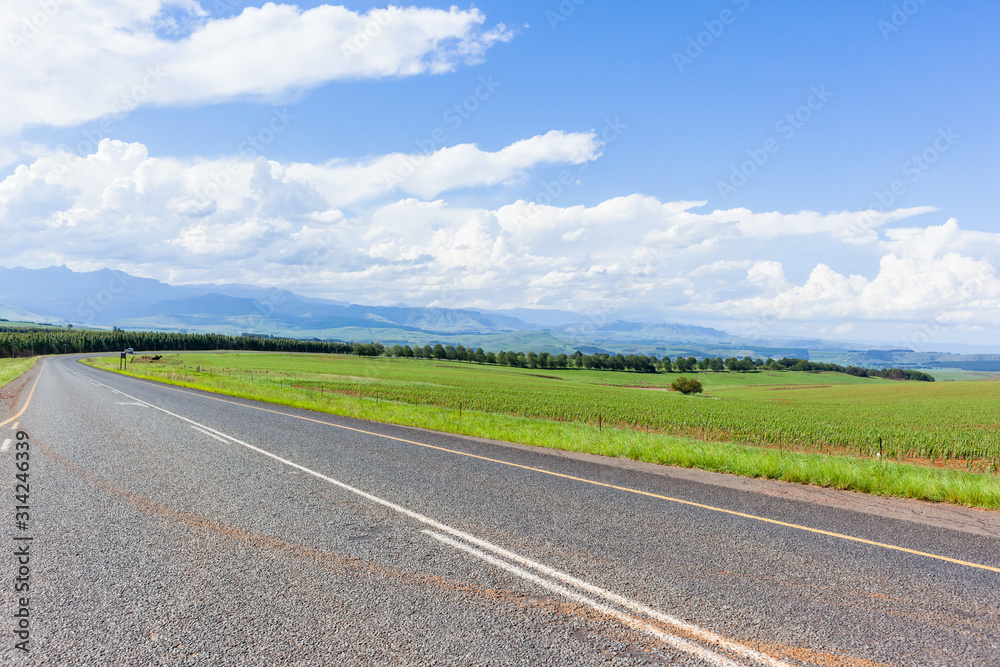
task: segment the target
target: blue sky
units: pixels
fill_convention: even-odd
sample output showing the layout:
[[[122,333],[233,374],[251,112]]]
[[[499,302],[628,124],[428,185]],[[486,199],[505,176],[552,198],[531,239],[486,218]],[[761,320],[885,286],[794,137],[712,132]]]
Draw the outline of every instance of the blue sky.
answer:
[[[4,265],[116,268],[171,282],[250,282],[356,302],[454,306],[569,308],[601,320],[640,316],[708,324],[746,335],[797,335],[884,340],[917,347],[950,342],[991,342],[1000,304],[1000,280],[993,269],[1000,240],[993,205],[997,132],[997,6],[984,2],[674,2],[481,2],[471,5],[426,2],[401,10],[374,3],[272,5],[224,0],[111,0],[103,3],[18,0],[2,12],[1,83],[14,103],[0,117],[0,232]],[[144,239],[141,251],[122,251],[120,233]]]

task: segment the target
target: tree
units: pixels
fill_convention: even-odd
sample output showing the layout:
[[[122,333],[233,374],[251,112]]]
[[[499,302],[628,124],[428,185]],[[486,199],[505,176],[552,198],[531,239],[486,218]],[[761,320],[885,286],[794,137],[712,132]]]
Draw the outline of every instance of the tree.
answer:
[[[697,379],[682,377],[680,377],[671,384],[671,388],[685,395],[696,394],[702,393],[703,389],[701,384]]]
[[[678,356],[674,363],[676,370],[681,373],[693,371],[697,360],[693,357],[686,358],[681,356]]]

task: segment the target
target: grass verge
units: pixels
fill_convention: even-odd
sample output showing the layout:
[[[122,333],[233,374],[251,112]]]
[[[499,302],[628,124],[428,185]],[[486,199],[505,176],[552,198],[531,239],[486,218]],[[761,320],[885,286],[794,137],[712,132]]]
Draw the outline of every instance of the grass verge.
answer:
[[[236,376],[144,373],[147,367],[118,371],[118,358],[95,358],[84,361],[90,365],[126,375],[216,393],[365,420],[424,428],[431,430],[552,448],[732,474],[753,478],[763,478],[882,495],[1000,510],[1000,476],[955,470],[931,468],[884,461],[781,450],[721,442],[707,442],[684,437],[615,428],[600,429],[589,424],[562,422],[466,410],[462,411],[430,405],[415,405],[332,393],[322,394],[286,385],[248,382]]]
[[[32,357],[28,358],[0,359],[0,388],[16,379],[31,368],[35,364],[39,357]]]

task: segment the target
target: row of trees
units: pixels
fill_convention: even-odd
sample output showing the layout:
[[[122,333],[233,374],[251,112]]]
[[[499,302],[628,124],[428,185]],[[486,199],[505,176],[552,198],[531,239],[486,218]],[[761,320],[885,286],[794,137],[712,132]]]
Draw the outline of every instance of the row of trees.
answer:
[[[667,355],[660,359],[653,355],[620,354],[613,355],[606,353],[586,355],[579,351],[570,355],[511,351],[487,352],[481,347],[474,349],[458,345],[395,346],[387,348],[380,343],[355,343],[352,351],[360,356],[386,356],[402,358],[422,358],[461,361],[535,369],[557,369],[576,368],[647,373],[666,372],[720,371],[749,372],[764,370],[833,371],[864,377],[880,377],[905,380],[934,381],[933,376],[920,371],[897,369],[870,369],[784,357],[780,360],[753,358],[746,356],[742,358],[714,356],[701,358],[679,356],[672,361]]]
[[[0,327],[0,357],[20,357],[49,354],[112,352],[132,348],[136,351],[218,350],[276,351],[326,353],[351,353],[354,347],[348,343],[299,340],[295,339],[211,334],[190,334],[112,330],[88,330]]]
[[[836,371],[859,377],[878,377],[896,380],[906,380],[932,382],[936,381],[933,376],[925,372],[910,369],[890,368],[872,369],[852,365],[845,367],[837,364],[813,362],[808,360],[784,358],[776,363],[778,367],[802,371]]]
[[[920,371],[897,369],[871,369],[810,361],[796,358],[762,359],[713,356],[699,359],[693,356],[674,358],[637,354],[587,354],[577,351],[570,355],[511,351],[487,352],[481,347],[473,349],[458,345],[395,345],[388,349],[381,343],[349,343],[249,335],[191,334],[113,330],[84,330],[6,327],[0,326],[0,357],[18,357],[47,354],[114,352],[129,348],[140,351],[214,350],[274,351],[353,354],[369,357],[384,356],[449,360],[534,369],[565,369],[570,368],[647,373],[667,372],[720,371],[750,372],[764,370],[835,371],[863,377],[881,377],[903,380],[933,381],[933,376]]]
[[[897,380],[905,380],[935,382],[935,380],[933,376],[925,372],[909,369],[890,368],[874,369],[867,369],[854,366],[850,366],[844,371],[849,374],[864,377],[879,377]]]
[[[581,368],[607,370],[645,372],[656,372],[664,368],[664,361],[669,364],[669,359],[660,360],[653,356],[629,354],[605,354],[586,355],[578,351],[570,355],[561,354],[509,351],[487,352],[481,347],[474,349],[459,345],[409,346],[395,345],[391,348],[386,348],[379,343],[354,343],[354,353],[360,356],[386,356],[404,358],[421,358],[460,361],[534,369],[554,369]]]

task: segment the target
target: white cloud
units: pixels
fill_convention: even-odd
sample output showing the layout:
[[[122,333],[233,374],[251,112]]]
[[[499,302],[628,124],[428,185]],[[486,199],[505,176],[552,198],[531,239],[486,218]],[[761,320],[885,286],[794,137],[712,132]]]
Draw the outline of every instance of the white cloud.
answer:
[[[749,260],[718,260],[709,264],[701,265],[687,274],[692,277],[699,277],[717,274],[723,274],[744,271],[752,266],[753,262]]]
[[[970,257],[947,251],[939,257],[919,258],[886,255],[881,258],[877,274],[871,279],[856,274],[843,275],[822,262],[815,267],[804,284],[792,287],[775,295],[736,299],[709,305],[710,309],[750,317],[764,312],[780,320],[801,321],[805,320],[826,321],[857,319],[898,321],[979,322],[1000,323],[1000,281],[992,261]]]
[[[383,156],[362,164],[339,162],[326,165],[283,164],[263,159],[180,160],[151,157],[144,145],[103,140],[96,151],[82,159],[67,153],[52,153],[20,167],[0,184],[0,230],[9,262],[67,264],[81,268],[99,263],[127,268],[162,262],[176,267],[172,277],[190,281],[217,279],[267,282],[276,265],[298,262],[316,246],[315,229],[332,231],[342,260],[337,273],[368,289],[378,289],[380,279],[399,292],[394,299],[417,298],[426,291],[406,292],[416,280],[395,284],[391,273],[413,273],[416,266],[446,274],[453,270],[481,282],[483,259],[503,271],[508,251],[493,212],[450,209],[443,203],[410,198],[393,202],[394,196],[487,186],[521,177],[540,162],[574,164],[597,157],[600,144],[592,133],[549,132],[488,153],[472,145],[444,148],[427,156]],[[385,182],[403,157],[416,169],[402,181]],[[323,283],[325,272],[317,271],[315,281]],[[376,183],[378,187],[361,190],[362,183]]]
[[[103,208],[125,210],[132,214],[144,209],[157,216],[167,211],[186,217],[244,213],[249,201],[259,216],[292,216],[352,206],[399,193],[426,197],[461,188],[489,186],[523,177],[534,166],[555,163],[575,164],[598,157],[600,144],[594,134],[551,131],[489,153],[470,143],[441,149],[429,154],[390,154],[359,163],[336,161],[319,165],[299,163],[282,164],[259,157],[253,159],[241,156],[211,160],[150,157],[144,145],[103,139],[92,154],[82,157],[63,151],[50,152],[18,167],[11,176],[0,183],[0,215],[41,187],[48,188],[43,201],[57,201],[64,191],[77,193],[68,212],[72,221],[87,211]],[[8,211],[8,223],[17,222]]]
[[[145,146],[107,140],[83,160],[62,152],[45,155],[19,167],[0,184],[0,227],[6,262],[37,266],[65,263],[78,270],[107,266],[176,282],[233,281],[290,287],[310,293],[369,302],[497,307],[545,304],[615,317],[631,313],[650,317],[662,312],[753,317],[763,314],[786,321],[932,320],[965,326],[1000,319],[1000,284],[988,254],[1000,244],[1000,235],[962,230],[953,219],[939,226],[885,229],[867,253],[882,251],[878,266],[848,274],[834,269],[854,247],[834,242],[853,214],[751,212],[745,209],[700,211],[704,201],[665,202],[639,193],[587,205],[560,206],[519,200],[493,209],[450,205],[446,193],[459,188],[494,187],[522,178],[537,164],[573,164],[598,157],[601,145],[592,133],[548,132],[490,152],[471,144],[444,148],[427,156],[379,155],[361,163],[337,161],[316,165],[241,158],[180,160],[152,157]],[[791,280],[802,267],[795,245],[772,242],[777,224],[785,233],[814,237],[823,249],[806,279]],[[404,179],[386,181],[408,159],[414,168]],[[886,213],[883,219],[900,220],[915,213],[911,209]]]
[[[878,240],[877,229],[889,223],[935,211],[934,207],[921,206],[887,211],[870,210],[854,212],[839,212],[824,214],[811,211],[802,211],[795,213],[767,212],[756,213],[744,208],[714,211],[710,214],[701,217],[721,224],[734,225],[743,237],[761,239],[822,234],[826,234],[852,244],[865,244]],[[702,207],[706,202],[699,202]]]
[[[428,154],[392,154],[378,157],[363,163],[330,162],[322,165],[292,164],[282,169],[288,177],[321,184],[324,191],[343,205],[399,191],[425,198],[432,198],[448,190],[469,187],[493,185],[522,177],[527,169],[542,164],[560,163],[577,164],[597,159],[600,155],[600,143],[594,132],[578,133],[550,131],[545,134],[518,141],[495,152],[484,151],[473,143],[440,148]]]
[[[747,271],[746,283],[765,292],[772,292],[781,291],[790,287],[790,283],[786,280],[782,264],[776,261],[760,260],[752,264]]]
[[[249,7],[233,18],[210,18],[194,0],[108,0],[98,3],[22,0],[6,0],[0,19],[0,35],[6,35],[0,54],[0,93],[6,102],[0,107],[0,132],[13,136],[26,127],[36,125],[71,126],[99,118],[122,116],[138,106],[196,105],[248,97],[269,100],[330,81],[364,78],[400,77],[451,71],[459,64],[479,62],[491,46],[512,36],[503,26],[484,29],[485,17],[479,10],[388,7],[360,13],[338,5],[324,5],[304,11],[293,5],[268,3],[260,7]],[[41,5],[52,6],[52,11],[42,11]]]
[[[887,251],[900,256],[928,259],[939,256],[943,252],[949,251],[995,258],[1000,254],[1000,234],[962,229],[955,219],[950,219],[941,225],[915,228],[911,227],[885,230],[885,239],[880,245]]]

